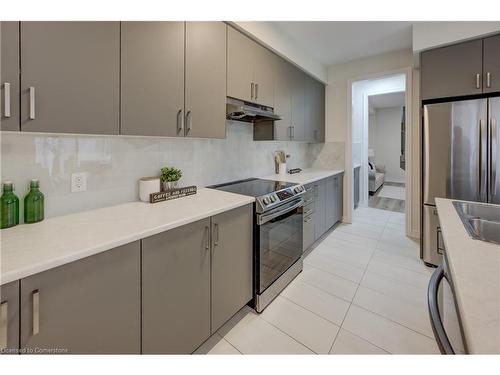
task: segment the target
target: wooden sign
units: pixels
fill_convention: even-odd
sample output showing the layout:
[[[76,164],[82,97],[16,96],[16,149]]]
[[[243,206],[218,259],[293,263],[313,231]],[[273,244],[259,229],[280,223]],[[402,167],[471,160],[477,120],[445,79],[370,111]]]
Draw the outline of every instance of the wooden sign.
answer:
[[[150,195],[150,203],[156,203],[183,197],[196,194],[197,192],[197,186],[189,186],[187,187],[177,188],[162,192],[152,193]]]

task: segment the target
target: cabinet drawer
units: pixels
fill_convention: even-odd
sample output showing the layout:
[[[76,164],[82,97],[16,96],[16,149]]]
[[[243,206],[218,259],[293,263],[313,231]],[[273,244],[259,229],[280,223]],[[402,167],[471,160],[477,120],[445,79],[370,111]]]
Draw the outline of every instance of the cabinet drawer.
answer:
[[[314,202],[310,202],[309,204],[303,206],[303,211],[304,219],[309,216],[313,214],[315,211]]]

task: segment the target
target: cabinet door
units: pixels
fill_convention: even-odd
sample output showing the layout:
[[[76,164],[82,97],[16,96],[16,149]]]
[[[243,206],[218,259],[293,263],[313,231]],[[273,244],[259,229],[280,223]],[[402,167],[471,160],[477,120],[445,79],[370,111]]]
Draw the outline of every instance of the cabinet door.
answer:
[[[184,102],[184,22],[121,22],[121,134],[130,135],[171,136],[184,136],[184,130],[182,126]]]
[[[186,22],[186,83],[185,103],[186,119],[186,135],[190,137],[211,138],[225,138],[226,97],[226,26],[223,22]]]
[[[142,246],[142,352],[148,354],[159,353],[168,354],[191,353],[210,336],[210,244],[209,239],[210,219],[208,218],[143,239]]]
[[[326,229],[326,206],[326,184],[324,180],[320,180],[314,184],[315,194],[315,210],[314,214],[315,232],[315,241],[319,238],[325,233]]]
[[[314,142],[325,142],[325,85],[321,82],[315,80],[317,98],[316,99],[317,120],[316,129],[314,135]]]
[[[290,140],[291,132],[291,117],[292,113],[291,84],[293,73],[291,65],[283,59],[275,55],[275,60],[274,62],[275,66],[274,70],[275,74],[275,83],[274,112],[282,117],[282,119],[274,122],[275,130],[275,140]]]
[[[446,47],[439,48],[423,52],[421,55],[421,96],[423,100],[427,99],[459,96],[466,95],[477,94],[482,92],[481,76],[482,72],[482,40],[471,41]]]
[[[270,107],[274,107],[274,68],[275,64],[273,62],[274,58],[274,54],[264,47],[256,43],[255,42],[254,51],[254,77],[253,81],[255,85],[254,90],[254,102]]]
[[[332,225],[342,220],[343,214],[343,175],[338,175],[333,177],[333,182],[334,194],[333,198],[334,200],[333,204],[334,208],[333,224]],[[357,189],[359,190],[359,184]],[[359,191],[358,193],[359,196]]]
[[[255,43],[250,39],[232,27],[228,27],[227,44],[227,96],[247,101],[253,100],[253,94],[251,88],[251,84],[253,80],[253,64]]]
[[[305,74],[297,68],[293,68],[291,83],[292,101],[292,113],[291,117],[292,127],[292,140],[301,141],[306,140],[305,131]]]
[[[484,39],[483,50],[484,54],[483,59],[483,82],[484,92],[491,92],[500,91],[500,34],[492,37]]]
[[[0,286],[0,354],[17,354],[19,347],[19,281],[16,281]]]
[[[120,27],[119,22],[21,22],[21,131],[97,134],[119,134],[119,107]]]
[[[334,181],[335,177],[330,177],[325,180],[326,199],[325,212],[325,221],[326,225],[325,227],[325,231],[332,227],[336,221],[336,190]]]
[[[238,311],[252,299],[253,249],[253,205],[248,205],[216,215],[212,219],[212,272],[211,287],[212,291],[211,306],[211,333],[215,332]]]
[[[317,131],[318,127],[319,117],[317,105],[317,101],[319,100],[318,95],[316,83],[314,79],[308,76],[304,76],[304,123],[305,127],[304,132],[304,139],[310,142],[314,142],[317,135]]]
[[[93,353],[97,354],[112,353],[140,353],[140,244],[138,241],[25,278],[21,280],[21,349],[25,349],[28,353],[36,348],[47,350],[57,348],[69,353]]]
[[[1,58],[0,91],[1,107],[0,105],[1,119],[1,130],[14,131],[20,130],[19,113],[19,22],[5,22],[0,22],[1,32],[0,52]]]

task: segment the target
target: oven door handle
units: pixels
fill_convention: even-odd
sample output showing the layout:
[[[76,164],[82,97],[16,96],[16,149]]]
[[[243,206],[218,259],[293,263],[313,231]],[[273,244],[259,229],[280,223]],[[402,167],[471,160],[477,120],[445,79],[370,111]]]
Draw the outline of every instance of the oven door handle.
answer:
[[[303,201],[302,198],[299,202],[291,206],[284,210],[282,210],[265,215],[258,215],[257,218],[257,224],[260,225],[264,224],[272,220],[277,217],[281,216],[302,206],[303,206]]]

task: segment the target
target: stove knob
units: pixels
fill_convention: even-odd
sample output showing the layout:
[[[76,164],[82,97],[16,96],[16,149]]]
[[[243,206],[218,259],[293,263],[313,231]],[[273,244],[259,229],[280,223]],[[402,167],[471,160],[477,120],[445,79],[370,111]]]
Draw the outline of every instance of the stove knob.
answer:
[[[275,203],[274,202],[276,201],[276,197],[273,195],[271,195],[270,198],[271,202]]]
[[[263,199],[263,203],[266,205],[267,205],[271,202],[270,201],[268,197],[264,197]]]
[[[301,188],[299,185],[297,188],[296,186],[294,190],[295,192],[296,193],[300,193],[301,192]]]

